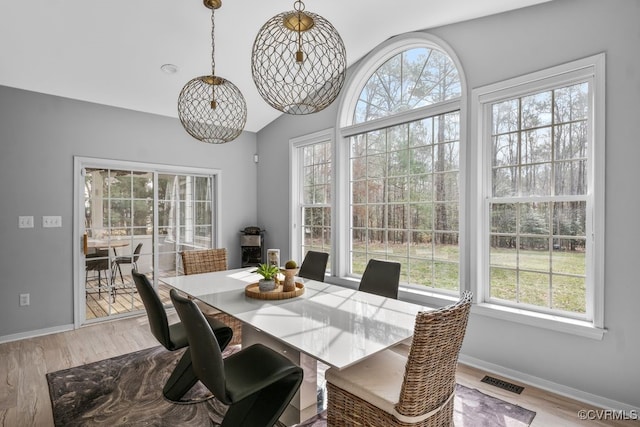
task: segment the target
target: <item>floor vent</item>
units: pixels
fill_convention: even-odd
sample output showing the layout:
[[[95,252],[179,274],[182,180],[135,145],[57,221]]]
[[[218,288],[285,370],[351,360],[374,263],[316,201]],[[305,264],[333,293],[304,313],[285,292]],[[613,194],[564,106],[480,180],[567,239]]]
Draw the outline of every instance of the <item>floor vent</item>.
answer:
[[[524,387],[520,386],[489,376],[486,376],[480,381],[500,388],[514,393],[519,394],[524,390]]]

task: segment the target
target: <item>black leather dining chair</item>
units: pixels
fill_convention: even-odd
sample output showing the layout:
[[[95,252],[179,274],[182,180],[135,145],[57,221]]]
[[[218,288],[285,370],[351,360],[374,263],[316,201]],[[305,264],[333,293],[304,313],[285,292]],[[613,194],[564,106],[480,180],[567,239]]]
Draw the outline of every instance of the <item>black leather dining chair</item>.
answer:
[[[180,322],[169,324],[167,315],[161,300],[146,276],[133,269],[132,274],[136,287],[145,307],[151,331],[155,338],[169,351],[176,351],[189,345],[185,326]],[[180,359],[166,383],[163,389],[163,395],[169,400],[179,402],[186,392],[193,387],[198,380],[192,368],[191,353],[188,349]],[[232,338],[233,332],[231,328],[216,319],[207,316],[206,320],[213,332],[220,349],[224,350]]]
[[[303,370],[284,356],[261,344],[254,344],[224,358],[215,336],[197,305],[191,300],[178,294],[177,290],[171,289],[170,296],[176,310],[186,330],[194,371],[197,377],[219,401],[229,406],[220,427],[272,427],[284,411],[298,389],[303,379]]]
[[[328,260],[329,254],[325,252],[309,251],[306,254],[298,272],[298,276],[312,280],[324,282],[325,277],[326,267]]]
[[[401,264],[397,262],[370,259],[367,265],[360,281],[359,290],[362,291],[379,295],[385,297],[396,299],[398,298],[398,291],[400,276]]]

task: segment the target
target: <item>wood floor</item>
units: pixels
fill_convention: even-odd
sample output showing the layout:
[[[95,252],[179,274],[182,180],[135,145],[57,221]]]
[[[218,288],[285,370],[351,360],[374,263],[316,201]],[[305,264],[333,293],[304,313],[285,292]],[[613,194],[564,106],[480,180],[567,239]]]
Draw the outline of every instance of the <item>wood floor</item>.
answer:
[[[54,371],[97,361],[138,350],[158,345],[149,330],[147,319],[145,315],[96,324],[72,331],[6,343],[0,345],[0,426],[13,427],[35,426],[40,427],[53,426],[53,421],[48,389],[45,374]],[[638,425],[637,422],[622,422],[579,421],[577,413],[582,409],[594,409],[584,404],[525,385],[525,390],[519,395],[480,382],[486,373],[464,365],[459,365],[457,382],[537,412],[532,427],[611,426]],[[170,323],[178,319],[173,312],[170,316]]]
[[[123,275],[123,278],[117,277],[114,281],[115,292],[108,290],[104,287],[99,291],[96,278],[91,278],[87,281],[86,306],[86,320],[91,320],[106,317],[110,315],[120,315],[138,311],[144,309],[143,303],[136,291],[131,275]],[[169,287],[160,282],[158,286],[158,293],[163,304],[170,304]]]

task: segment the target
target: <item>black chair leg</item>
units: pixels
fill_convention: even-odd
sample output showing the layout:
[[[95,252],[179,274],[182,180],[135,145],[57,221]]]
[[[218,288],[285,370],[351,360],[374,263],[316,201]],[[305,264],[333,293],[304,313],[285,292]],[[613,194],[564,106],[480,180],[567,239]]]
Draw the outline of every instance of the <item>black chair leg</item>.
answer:
[[[185,352],[174,369],[166,383],[163,389],[163,394],[166,399],[176,402],[180,402],[183,396],[194,386],[198,379],[194,373],[192,367],[191,356],[188,347]]]
[[[121,268],[119,263],[116,263],[117,269],[118,267],[119,274],[121,278],[121,282],[124,284],[123,274],[122,273]],[[136,269],[137,271],[137,268]]]
[[[172,372],[163,389],[163,394],[167,400],[176,402],[180,402],[183,397],[195,384],[198,380],[193,371],[191,357],[188,347],[187,349]],[[215,319],[206,317],[213,331],[221,351],[225,349],[233,337],[233,330],[229,327]]]
[[[290,375],[235,404],[230,405],[220,427],[272,427],[285,410],[288,405],[301,384],[303,377],[302,371],[290,374]]]

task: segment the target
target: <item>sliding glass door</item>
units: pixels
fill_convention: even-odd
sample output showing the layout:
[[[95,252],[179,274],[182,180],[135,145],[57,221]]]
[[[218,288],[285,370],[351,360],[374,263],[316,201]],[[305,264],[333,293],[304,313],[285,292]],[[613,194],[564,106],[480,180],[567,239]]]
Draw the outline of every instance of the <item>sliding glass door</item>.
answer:
[[[156,288],[164,303],[169,303],[168,289],[159,282],[158,278],[182,274],[181,250],[217,247],[217,170],[186,168],[94,159],[76,158],[76,216],[74,220],[77,237],[74,244],[76,254],[76,326],[101,320],[130,315],[144,308],[131,277],[131,269],[135,268],[146,275]]]

